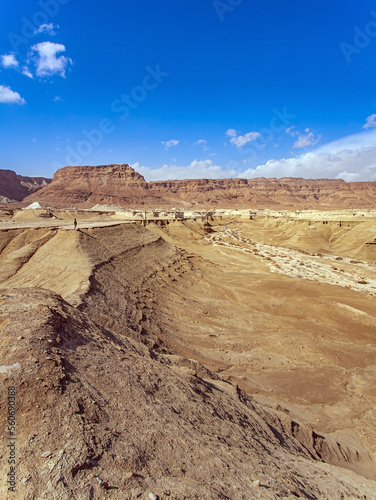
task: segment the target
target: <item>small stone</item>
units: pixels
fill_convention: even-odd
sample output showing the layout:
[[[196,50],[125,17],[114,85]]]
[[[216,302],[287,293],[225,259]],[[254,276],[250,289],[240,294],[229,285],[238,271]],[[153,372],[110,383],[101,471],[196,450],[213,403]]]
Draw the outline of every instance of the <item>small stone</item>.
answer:
[[[100,487],[105,488],[103,489],[108,489],[108,483],[103,480],[98,476],[96,476],[96,479]]]
[[[26,477],[25,477],[21,479],[22,484],[23,483],[25,483],[32,477],[30,476]]]
[[[24,336],[20,336],[19,335],[18,340],[20,340],[24,339]]]
[[[253,482],[253,486],[258,487],[260,486],[260,480],[254,480]]]
[[[151,492],[150,492],[148,496],[149,499],[152,500],[158,500],[158,496],[155,494]]]
[[[49,451],[44,452],[41,456],[43,458],[47,458],[53,454]]]

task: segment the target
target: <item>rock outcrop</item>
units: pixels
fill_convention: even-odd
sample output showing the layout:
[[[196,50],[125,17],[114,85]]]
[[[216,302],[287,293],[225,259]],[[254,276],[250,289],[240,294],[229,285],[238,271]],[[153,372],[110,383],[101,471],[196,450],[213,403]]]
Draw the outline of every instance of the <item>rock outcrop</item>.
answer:
[[[21,201],[26,197],[50,183],[51,179],[40,177],[25,177],[17,174],[11,170],[0,170],[0,203],[10,203],[16,201]]]
[[[298,178],[287,178],[223,179],[213,180],[203,179],[147,182],[143,177],[128,165],[106,165],[102,166],[64,167],[56,172],[51,183],[40,190],[37,196],[30,195],[24,200],[28,203],[36,201],[57,207],[75,207],[90,208],[97,204],[112,204],[131,208],[150,207],[251,208],[292,207],[334,207],[339,208],[362,207],[374,207],[376,193],[376,182],[356,182],[348,183],[340,179],[330,180],[323,179],[309,180]]]

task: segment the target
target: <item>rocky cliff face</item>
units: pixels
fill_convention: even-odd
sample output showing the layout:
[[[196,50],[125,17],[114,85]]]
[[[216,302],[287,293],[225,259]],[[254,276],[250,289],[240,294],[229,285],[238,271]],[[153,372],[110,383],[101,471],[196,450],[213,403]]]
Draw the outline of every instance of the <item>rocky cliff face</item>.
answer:
[[[48,204],[57,207],[79,207],[88,208],[98,204],[114,204],[125,207],[174,207],[227,208],[308,207],[316,207],[323,206],[343,208],[350,207],[374,207],[376,195],[376,182],[347,183],[342,180],[309,180],[298,178],[267,179],[263,178],[249,179],[228,179],[210,180],[206,179],[146,182],[144,178],[128,165],[106,165],[104,166],[64,167],[55,173],[52,183],[38,191],[37,195],[28,196],[25,201],[29,203],[36,200],[43,204]]]
[[[26,197],[50,183],[52,179],[48,179],[41,177],[25,177],[17,174],[11,170],[0,170],[0,203],[10,203],[14,201],[21,201]]]
[[[307,180],[300,178],[288,178],[276,179],[258,178],[254,179],[232,179],[210,180],[205,179],[197,180],[154,182],[147,184],[151,193],[172,193],[182,199],[196,205],[224,208],[272,207],[281,206],[318,206],[323,205],[345,207],[356,206],[363,207],[374,206],[376,191],[376,183],[367,182],[361,183],[347,183],[341,180]]]

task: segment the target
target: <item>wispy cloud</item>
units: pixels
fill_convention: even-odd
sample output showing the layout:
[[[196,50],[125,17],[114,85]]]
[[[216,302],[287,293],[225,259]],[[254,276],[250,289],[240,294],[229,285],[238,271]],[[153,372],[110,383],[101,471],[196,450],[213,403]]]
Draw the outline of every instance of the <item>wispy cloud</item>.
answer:
[[[165,141],[167,142],[163,141],[160,143],[165,146],[165,150],[167,150],[172,147],[174,147],[178,145],[180,141],[172,139],[173,140]]]
[[[199,139],[199,140],[193,143],[193,146],[202,146],[203,151],[207,151],[211,149],[208,147],[207,146],[207,141],[203,139]]]
[[[65,45],[49,42],[42,42],[32,46],[33,53],[36,54],[36,75],[40,77],[58,75],[64,78],[67,67],[74,63],[71,59],[62,55],[58,57],[56,55],[66,50]]]
[[[207,141],[203,139],[199,139],[199,140],[193,143],[194,146],[205,145],[207,144]]]
[[[295,130],[296,127],[294,126],[292,126],[287,128],[286,127],[285,132],[292,137],[294,137],[300,134],[299,133],[299,132]]]
[[[252,141],[260,137],[260,133],[258,132],[249,132],[243,135],[238,135],[237,131],[234,129],[227,129],[226,133],[230,138],[230,143],[234,145],[239,148]]]
[[[53,23],[48,23],[50,24],[43,24],[38,27],[34,32],[35,35],[44,33],[48,33],[50,35],[55,36],[56,34],[55,30],[54,32],[54,27]],[[59,28],[59,26],[56,27]]]
[[[303,148],[310,146],[316,145],[319,141],[321,137],[322,136],[315,136],[314,132],[313,132],[308,128],[305,129],[305,134],[302,134],[298,133],[298,138],[295,142],[293,146],[294,149]]]
[[[22,98],[18,92],[12,91],[10,87],[6,86],[0,85],[0,103],[11,104],[17,104],[22,105],[26,103],[25,99]]]
[[[138,163],[131,165],[135,170],[144,176],[147,181],[160,180],[189,179],[201,179],[205,178],[212,179],[226,178],[235,176],[238,173],[234,170],[225,170],[220,166],[215,164],[210,160],[196,160],[187,165],[164,165],[160,168],[156,169],[151,169]]]
[[[376,129],[348,136],[319,147],[313,151],[296,157],[277,159],[272,159],[254,169],[249,169],[239,174],[238,177],[252,178],[259,177],[299,177],[316,179],[320,178],[341,179],[348,181],[376,181]]]
[[[297,137],[297,138],[293,146],[294,149],[304,148],[308,146],[313,146],[317,144],[321,138],[321,136],[316,136],[314,132],[313,132],[308,128],[305,129],[304,133],[297,131],[295,125],[285,129],[285,132],[293,138]]]
[[[24,66],[21,71],[22,74],[32,79],[33,77],[34,79],[33,75],[30,70],[27,66]]]
[[[364,129],[368,129],[371,128],[376,127],[376,114],[372,114],[366,118],[366,122],[363,126]]]
[[[3,68],[10,68],[17,69],[19,66],[19,64],[16,58],[14,53],[12,53],[10,54],[1,55],[0,58],[0,63]]]
[[[21,68],[17,59],[16,58],[14,53],[10,53],[12,54],[8,54],[2,55],[0,57],[0,66],[1,66],[6,69],[12,69],[16,70],[24,75],[30,77],[28,78],[33,78],[33,75],[30,70],[25,64]]]

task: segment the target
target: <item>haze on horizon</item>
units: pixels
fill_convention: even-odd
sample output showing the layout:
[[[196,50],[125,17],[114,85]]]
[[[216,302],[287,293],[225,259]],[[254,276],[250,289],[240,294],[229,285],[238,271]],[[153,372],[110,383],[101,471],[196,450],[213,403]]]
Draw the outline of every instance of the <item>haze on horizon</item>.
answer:
[[[148,180],[241,177],[270,177],[339,178],[349,181],[376,181],[376,106],[375,95],[376,7],[371,0],[360,2],[334,0],[329,4],[321,0],[303,2],[270,0],[260,3],[242,0],[180,1],[167,0],[162,3],[151,0],[124,3],[119,0],[95,3],[84,0],[48,0],[11,2],[4,0],[2,6],[0,49],[0,168],[16,170],[19,174],[51,177],[57,169],[66,165],[91,165],[128,163]]]

